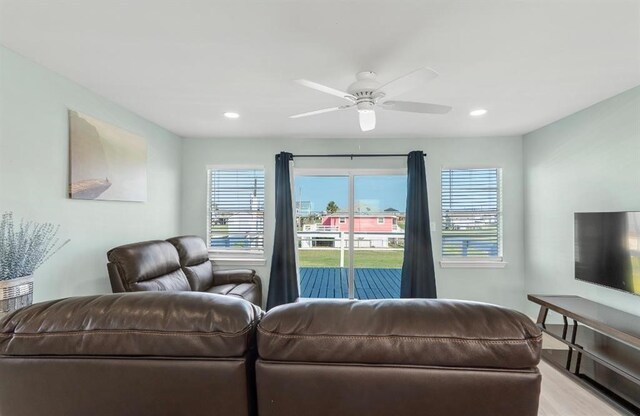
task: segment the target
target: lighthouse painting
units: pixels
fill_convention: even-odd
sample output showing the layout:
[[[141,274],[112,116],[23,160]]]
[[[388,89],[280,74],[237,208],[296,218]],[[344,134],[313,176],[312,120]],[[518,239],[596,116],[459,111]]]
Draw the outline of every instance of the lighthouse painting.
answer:
[[[75,111],[69,110],[70,159],[70,175],[69,196],[73,199],[128,201],[146,202],[147,192],[147,182],[146,171],[147,149],[146,142],[144,138],[122,129],[97,119]]]

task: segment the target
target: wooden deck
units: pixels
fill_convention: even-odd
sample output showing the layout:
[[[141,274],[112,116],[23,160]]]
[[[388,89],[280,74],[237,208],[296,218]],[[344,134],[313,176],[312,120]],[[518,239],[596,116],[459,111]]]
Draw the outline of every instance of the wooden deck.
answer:
[[[336,267],[319,268],[314,267],[300,267],[301,297],[312,298],[348,298],[348,269]],[[399,298],[401,269],[365,268],[355,268],[355,296],[359,299]]]

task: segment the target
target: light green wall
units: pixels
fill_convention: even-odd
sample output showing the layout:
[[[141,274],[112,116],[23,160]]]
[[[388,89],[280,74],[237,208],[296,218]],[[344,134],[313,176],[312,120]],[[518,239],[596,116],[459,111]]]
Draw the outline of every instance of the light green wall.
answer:
[[[525,171],[525,231],[526,293],[549,294],[576,294],[636,314],[640,315],[640,297],[574,280],[573,227],[573,212],[596,211],[640,211],[640,86],[529,134],[524,139]],[[529,306],[529,312],[533,313],[534,306]]]
[[[504,254],[508,265],[503,269],[442,269],[436,263],[436,272],[439,297],[476,300],[500,304],[519,309],[524,309],[524,264],[522,240],[523,229],[522,150],[522,137],[502,137],[498,138],[461,138],[410,140],[351,139],[347,140],[321,139],[294,139],[288,140],[263,138],[259,139],[183,139],[182,185],[182,219],[181,226],[183,233],[206,236],[206,166],[218,164],[244,164],[265,166],[266,172],[266,204],[265,239],[267,259],[271,257],[274,227],[274,155],[282,151],[311,154],[338,153],[406,153],[412,150],[424,150],[427,154],[427,169],[431,219],[437,223],[437,230],[433,235],[435,259],[440,260],[440,168],[445,167],[469,167],[498,166],[503,168],[504,220]],[[372,159],[356,159],[352,161],[348,159],[298,159],[295,166],[310,168],[406,168],[406,158]],[[265,266],[256,268],[265,281],[265,288],[268,287],[269,263]]]
[[[111,293],[106,268],[106,250],[117,245],[147,239],[166,238],[179,232],[181,142],[178,137],[74,83],[0,46],[0,211],[12,210],[15,216],[33,220],[61,224],[60,237],[72,239],[67,246],[35,273],[35,301],[84,294]],[[83,112],[145,137],[148,145],[148,199],[146,203],[71,200],[67,198],[68,176],[68,133],[67,108]]]
[[[443,167],[470,166],[501,166],[504,174],[504,248],[507,267],[503,269],[442,269],[435,264],[440,297],[468,299],[497,303],[534,313],[536,308],[525,301],[525,293],[575,293],[640,315],[640,298],[573,280],[573,211],[640,210],[640,91],[639,87],[522,137],[403,140],[386,139],[324,140],[263,138],[257,139],[182,139],[72,82],[0,46],[0,211],[11,210],[19,217],[61,224],[61,236],[73,241],[36,273],[36,301],[82,294],[110,292],[105,265],[107,249],[120,244],[187,233],[204,236],[206,219],[206,166],[212,164],[254,164],[266,166],[266,226],[267,265],[258,268],[267,288],[274,221],[274,155],[283,150],[298,153],[401,153],[421,149],[427,152],[431,217],[438,225],[433,237],[436,260],[440,251],[440,203],[439,170]],[[146,137],[148,144],[148,201],[144,203],[69,200],[66,196],[68,175],[68,108],[83,112]],[[299,159],[297,167],[404,168],[405,160],[401,159]]]

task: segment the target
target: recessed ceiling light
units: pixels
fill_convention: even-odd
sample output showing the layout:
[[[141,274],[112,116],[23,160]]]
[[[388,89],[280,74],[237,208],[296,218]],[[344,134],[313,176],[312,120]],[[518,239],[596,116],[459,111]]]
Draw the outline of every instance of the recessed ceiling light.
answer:
[[[487,112],[487,110],[485,109],[475,109],[469,113],[470,116],[477,117],[485,115]]]
[[[227,118],[232,119],[236,119],[240,117],[240,115],[238,113],[234,112],[225,112],[224,115]]]

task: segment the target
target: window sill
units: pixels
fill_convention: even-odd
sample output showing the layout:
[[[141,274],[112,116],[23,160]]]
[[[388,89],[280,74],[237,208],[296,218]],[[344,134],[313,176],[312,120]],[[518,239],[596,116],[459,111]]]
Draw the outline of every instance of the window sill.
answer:
[[[505,268],[508,263],[504,261],[489,261],[467,260],[440,260],[440,268]]]
[[[252,258],[226,258],[214,257],[210,255],[209,258],[211,260],[217,265],[224,266],[262,266],[266,265],[266,259]]]
[[[262,266],[266,265],[266,260],[261,253],[222,253],[219,251],[209,251],[209,259],[217,265],[226,266]]]

